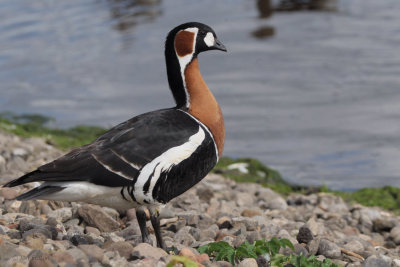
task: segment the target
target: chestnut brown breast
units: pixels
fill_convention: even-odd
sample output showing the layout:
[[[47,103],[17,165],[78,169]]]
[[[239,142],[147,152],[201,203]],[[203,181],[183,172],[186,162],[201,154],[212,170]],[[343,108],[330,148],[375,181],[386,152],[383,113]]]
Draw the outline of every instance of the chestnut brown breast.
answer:
[[[199,120],[210,129],[216,143],[218,151],[218,155],[221,156],[223,151],[225,138],[225,134],[224,119],[219,105],[203,79],[199,70],[198,60],[195,58],[188,65],[185,70],[185,82],[189,97],[190,104],[188,112]]]

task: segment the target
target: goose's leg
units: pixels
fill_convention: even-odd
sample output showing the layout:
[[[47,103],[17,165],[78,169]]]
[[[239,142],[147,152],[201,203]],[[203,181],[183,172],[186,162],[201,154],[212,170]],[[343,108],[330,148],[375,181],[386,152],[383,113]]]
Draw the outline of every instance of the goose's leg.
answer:
[[[140,208],[136,210],[136,214],[137,220],[138,221],[142,236],[142,240],[143,242],[151,244],[151,241],[149,237],[149,233],[146,226],[146,214],[144,210]]]
[[[164,250],[166,250],[166,247],[164,242],[162,238],[160,227],[159,211],[154,209],[150,209],[150,217],[151,221],[155,234],[157,242],[157,246],[163,249]]]

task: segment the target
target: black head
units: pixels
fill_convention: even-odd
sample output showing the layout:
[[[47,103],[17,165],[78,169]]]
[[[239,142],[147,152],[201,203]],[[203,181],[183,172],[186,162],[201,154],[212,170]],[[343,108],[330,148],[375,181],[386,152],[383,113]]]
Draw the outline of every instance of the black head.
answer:
[[[218,39],[213,29],[210,27],[204,24],[196,22],[189,22],[180,25],[176,27],[170,31],[167,37],[166,44],[166,49],[170,48],[174,48],[174,50],[178,56],[184,56],[190,54],[194,56],[202,52],[210,50],[216,50],[227,51],[225,47]]]
[[[167,37],[165,45],[165,53],[168,78],[169,84],[178,107],[185,107],[188,103],[187,94],[183,77],[183,72],[192,60],[196,58],[199,53],[210,50],[217,50],[226,51],[225,46],[218,40],[214,31],[208,26],[204,24],[196,22],[188,22],[190,23],[181,24],[170,31]]]

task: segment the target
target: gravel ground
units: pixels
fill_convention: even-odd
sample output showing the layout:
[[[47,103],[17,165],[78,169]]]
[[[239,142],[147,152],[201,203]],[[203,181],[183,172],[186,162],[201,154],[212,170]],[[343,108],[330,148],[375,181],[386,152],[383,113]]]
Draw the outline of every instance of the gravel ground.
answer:
[[[269,189],[255,184],[240,184],[211,173],[196,186],[164,207],[161,212],[161,222],[163,235],[167,246],[175,246],[180,254],[188,256],[205,266],[232,266],[227,262],[216,262],[204,254],[200,255],[194,248],[210,242],[223,240],[236,247],[246,240],[250,242],[258,239],[287,238],[295,245],[295,253],[302,253],[306,255],[317,255],[320,260],[328,258],[334,262],[346,266],[400,266],[400,217],[378,208],[365,207],[358,204],[347,204],[339,197],[324,193],[307,195],[293,194],[285,198]],[[87,204],[36,200],[23,202],[12,200],[29,186],[16,188],[0,188],[0,266],[165,266],[172,258],[165,251],[141,242],[141,237],[134,210],[130,210],[125,214],[120,214],[113,209]],[[0,132],[0,179],[1,184],[64,154],[38,138],[24,139]],[[255,259],[244,259],[238,266],[257,266]],[[151,234],[151,238],[155,246],[155,236]],[[149,231],[152,233],[151,223],[148,222]],[[281,253],[289,253],[286,249]]]

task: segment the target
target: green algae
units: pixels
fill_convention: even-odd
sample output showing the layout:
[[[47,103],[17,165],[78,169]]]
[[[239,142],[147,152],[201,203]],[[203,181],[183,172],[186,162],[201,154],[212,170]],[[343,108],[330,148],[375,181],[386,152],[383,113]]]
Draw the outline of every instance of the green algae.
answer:
[[[21,115],[17,115],[9,112],[0,113],[0,130],[26,138],[31,137],[39,137],[44,138],[46,142],[64,150],[90,143],[107,130],[104,128],[95,126],[79,125],[68,129],[52,128],[46,126],[47,123],[54,120],[52,118],[36,114],[28,115],[25,114]]]

